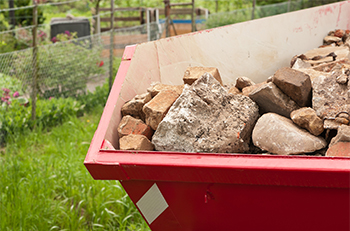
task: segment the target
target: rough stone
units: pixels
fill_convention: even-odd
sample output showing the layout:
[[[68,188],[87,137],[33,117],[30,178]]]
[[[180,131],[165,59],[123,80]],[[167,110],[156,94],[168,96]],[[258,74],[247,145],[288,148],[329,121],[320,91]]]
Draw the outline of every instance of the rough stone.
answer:
[[[154,145],[148,140],[146,136],[142,135],[141,135],[129,134],[131,135],[123,136],[119,141],[121,150],[138,150],[153,151],[154,149]]]
[[[190,86],[186,85],[182,94],[173,105],[166,116],[159,125],[158,128],[153,136],[152,141],[155,146],[156,150],[191,152],[230,153],[237,153],[248,152],[251,138],[251,132],[258,117],[258,106],[248,97],[241,95],[236,95],[228,94],[226,90],[209,74],[207,73]]]
[[[303,107],[311,105],[311,81],[309,75],[297,70],[287,67],[283,67],[275,72],[273,79],[273,83],[300,106]]]
[[[144,105],[143,110],[145,114],[145,120],[146,124],[150,126],[153,130],[157,129],[158,125],[165,116],[171,106],[179,96],[180,95],[176,92],[172,90],[162,90],[153,98],[148,103]]]
[[[172,90],[176,92],[180,95],[181,94],[184,87],[184,85],[168,85],[160,83],[153,83],[150,88],[147,89],[147,91],[151,93],[152,98],[156,96],[160,91],[165,90]]]
[[[339,61],[343,60],[348,59],[349,55],[349,48],[345,46],[341,46],[341,47],[337,46],[333,47],[334,46],[328,46],[330,47],[316,48],[308,51],[303,55],[306,57],[304,61],[309,62],[312,66],[318,65],[322,63],[335,61]]]
[[[340,75],[336,77],[336,82],[340,84],[345,84],[343,85],[347,84],[348,80],[348,75],[344,74],[340,74]]]
[[[327,143],[323,138],[314,136],[305,130],[300,128],[294,124],[292,120],[274,113],[268,113],[261,116],[258,120],[253,130],[252,134],[252,138],[254,145],[262,149],[274,154],[283,155],[298,154],[307,153],[311,153],[326,147]]]
[[[320,118],[325,119],[333,119],[341,112],[350,112],[350,99],[348,93],[350,89],[349,85],[340,84],[336,82],[336,78],[333,76],[319,76],[313,80],[313,91],[312,106],[315,111]]]
[[[290,116],[294,123],[301,127],[306,129],[312,134],[316,136],[320,135],[324,130],[323,125],[323,120],[317,116],[316,111],[309,107],[304,107],[299,109],[292,112]]]
[[[342,41],[341,37],[333,36],[326,36],[324,39],[324,44],[328,44],[326,45],[333,43],[338,43]]]
[[[151,94],[149,93],[143,93],[145,94],[137,95],[131,100],[127,102],[122,106],[121,111],[122,115],[124,116],[129,115],[135,118],[140,119],[144,121],[145,119],[145,115],[142,109],[145,104],[151,100]]]
[[[311,81],[313,84],[313,80],[318,77],[321,76],[322,76],[326,77],[331,75],[331,73],[324,72],[322,71],[318,71],[313,69],[307,68],[301,68],[303,69],[298,69],[299,71],[304,72],[304,73],[309,75]]]
[[[335,118],[333,119],[326,119],[322,120],[324,121],[324,129],[332,130],[332,129],[336,130],[342,125],[346,123],[340,119]]]
[[[336,82],[340,84],[347,84],[350,72],[350,65],[344,64],[342,64],[338,63],[333,67],[331,71],[332,77],[336,78]]]
[[[299,58],[297,58],[294,63],[293,62],[292,68],[297,70],[300,69],[310,68],[312,67],[310,63],[306,62],[303,60]]]
[[[246,87],[242,89],[242,94],[246,96],[249,96],[250,93],[256,89],[266,84],[268,82],[263,82],[261,83],[260,83]]]
[[[305,62],[309,59],[303,54],[299,55],[295,55],[291,60],[290,65],[291,68],[294,66],[298,59],[303,61],[304,62]]]
[[[341,29],[338,29],[334,31],[334,36],[341,38],[345,35],[345,31]]]
[[[150,126],[149,126],[142,121],[142,120],[134,118],[131,116],[128,115],[123,117],[118,127],[118,134],[120,138],[127,135],[132,134],[144,135],[150,140],[151,140],[153,133],[153,131]]]
[[[339,64],[339,65],[343,65],[344,64],[348,65],[350,64],[350,60],[347,58],[346,58],[339,60],[330,62],[317,65],[312,67],[314,70],[324,72],[331,72],[333,68]]]
[[[217,68],[213,67],[204,67],[197,66],[193,67],[188,67],[185,72],[184,75],[183,80],[185,84],[187,84],[191,85],[205,73],[209,73],[210,74],[223,86],[223,82],[222,82],[220,74]]]
[[[330,157],[350,157],[350,142],[339,142],[329,148],[328,149],[325,156]]]
[[[242,94],[242,93],[238,88],[234,86],[235,87],[231,87],[228,91],[229,94],[235,94],[233,95]]]
[[[236,83],[235,87],[239,89],[240,90],[241,90],[246,87],[253,85],[255,85],[255,83],[247,77],[241,76],[243,77],[239,77],[236,79]]]
[[[339,142],[350,142],[350,126],[344,125],[340,125],[338,129],[337,134],[331,141],[329,145],[329,147],[330,147],[334,145]],[[350,153],[350,148],[349,151]]]
[[[291,112],[299,108],[299,106],[285,94],[274,84],[271,81],[270,83],[264,84],[250,93],[249,97],[257,103],[260,109],[260,113],[263,114],[269,112],[273,112],[284,116],[289,118]]]

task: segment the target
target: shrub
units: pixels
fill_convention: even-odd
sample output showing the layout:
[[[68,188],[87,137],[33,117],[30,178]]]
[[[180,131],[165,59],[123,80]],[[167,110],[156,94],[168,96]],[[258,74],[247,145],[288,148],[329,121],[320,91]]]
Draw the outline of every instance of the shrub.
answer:
[[[109,91],[109,85],[107,81],[101,88],[100,86],[96,87],[96,88],[94,92],[89,92],[82,94],[77,97],[77,99],[83,106],[84,104],[84,112],[89,112],[93,110],[95,108],[99,106],[104,106],[107,100]]]
[[[5,145],[7,139],[11,136],[25,132],[34,128],[34,126],[47,130],[66,121],[71,117],[81,116],[83,113],[92,111],[96,108],[105,106],[108,95],[108,81],[101,87],[97,87],[94,92],[88,92],[78,96],[77,99],[71,98],[54,98],[52,97],[48,99],[40,98],[37,100],[36,115],[36,121],[31,120],[31,107],[26,107],[25,101],[20,100],[21,98],[18,92],[17,93],[13,90],[7,89],[3,90],[3,99],[5,95],[9,95],[11,103],[3,102],[0,101],[0,146]]]
[[[6,142],[7,138],[14,135],[25,132],[31,129],[35,126],[44,129],[49,129],[57,125],[62,123],[67,120],[72,116],[77,116],[82,114],[84,109],[84,105],[72,98],[52,98],[48,99],[37,99],[36,116],[36,121],[31,120],[31,107],[26,107],[21,100],[11,100],[11,104],[2,103],[0,109],[0,146],[3,146]]]

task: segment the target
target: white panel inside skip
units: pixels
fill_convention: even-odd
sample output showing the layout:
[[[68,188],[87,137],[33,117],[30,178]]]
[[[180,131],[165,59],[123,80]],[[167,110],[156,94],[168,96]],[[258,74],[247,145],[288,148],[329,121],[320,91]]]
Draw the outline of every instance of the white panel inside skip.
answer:
[[[165,199],[156,184],[153,184],[153,185],[141,198],[136,204],[137,208],[138,207],[148,223],[149,224],[151,224],[157,217],[163,213],[165,209],[169,207]]]
[[[155,42],[157,51],[161,82],[168,84],[182,84],[183,73],[188,66],[210,66],[217,67],[225,84],[234,82],[237,77],[242,76],[246,76],[257,82],[261,82],[265,80],[278,69],[284,66],[288,66],[292,57],[322,45],[322,40],[330,30],[334,30],[340,28],[345,29],[349,29],[349,20],[350,2],[343,2],[304,10],[231,25],[206,31],[164,39]]]

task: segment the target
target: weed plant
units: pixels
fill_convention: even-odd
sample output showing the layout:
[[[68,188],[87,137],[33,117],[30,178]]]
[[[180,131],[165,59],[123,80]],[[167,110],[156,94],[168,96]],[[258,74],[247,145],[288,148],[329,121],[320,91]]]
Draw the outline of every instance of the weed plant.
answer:
[[[36,117],[35,121],[31,120],[31,107],[26,107],[19,101],[12,101],[10,105],[5,104],[4,102],[0,101],[0,147],[5,145],[8,139],[15,137],[19,134],[23,133],[36,127],[47,131],[54,127],[63,123],[73,116],[81,116],[85,113],[88,113],[92,111],[97,107],[104,106],[108,95],[108,84],[107,82],[101,87],[97,87],[94,92],[88,92],[77,97],[76,99],[72,98],[51,98],[47,99],[41,98],[37,99]]]
[[[147,225],[142,218],[121,186],[117,181],[94,181],[83,164],[84,159],[97,126],[102,110],[102,105],[92,108],[91,113],[79,118],[72,116],[67,121],[48,132],[38,128],[32,131],[28,130],[9,138],[6,148],[0,151],[0,230],[8,231],[17,230],[128,230],[149,230]]]

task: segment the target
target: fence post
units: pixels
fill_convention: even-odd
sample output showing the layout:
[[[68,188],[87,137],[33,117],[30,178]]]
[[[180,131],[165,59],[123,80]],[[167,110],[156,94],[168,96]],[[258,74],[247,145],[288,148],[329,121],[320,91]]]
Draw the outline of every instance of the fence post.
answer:
[[[151,30],[150,26],[151,16],[151,12],[149,8],[147,8],[146,11],[146,21],[147,33],[147,37],[148,41],[151,41]]]
[[[12,29],[14,29],[16,25],[15,12],[14,10],[10,10],[9,13],[11,28]],[[12,9],[14,8],[14,0],[9,0],[9,8]]]
[[[101,24],[100,14],[98,14],[97,17],[96,21],[97,19],[97,34],[100,34],[101,33],[101,29],[100,22]]]
[[[34,26],[32,30],[33,42],[32,64],[33,69],[32,76],[32,106],[31,119],[34,120],[36,119],[36,101],[37,89],[38,69],[38,52],[37,39],[38,15],[37,8],[37,4],[36,0],[33,0],[33,6],[34,4],[33,13],[33,24]]]
[[[192,32],[195,32],[196,30],[196,23],[195,8],[195,0],[192,0],[192,11],[191,15],[192,23]]]
[[[161,35],[159,32],[161,31],[161,27],[159,19],[159,9],[156,9],[155,12],[155,19],[157,24],[158,30],[157,35],[157,39],[160,39]]]
[[[253,20],[254,18],[254,14],[255,10],[256,0],[253,0],[252,13],[251,19]]]
[[[110,62],[109,79],[109,91],[110,91],[112,87],[113,73],[113,62],[114,44],[114,0],[111,0],[111,22],[110,20],[111,25],[110,42]]]
[[[287,12],[290,12],[290,5],[291,1],[289,0],[288,1],[288,7]]]
[[[164,10],[165,14],[166,20],[165,24],[166,36],[167,37],[171,36],[170,35],[170,30],[169,26],[170,22],[170,0],[165,0],[163,1],[165,5],[165,12]]]

